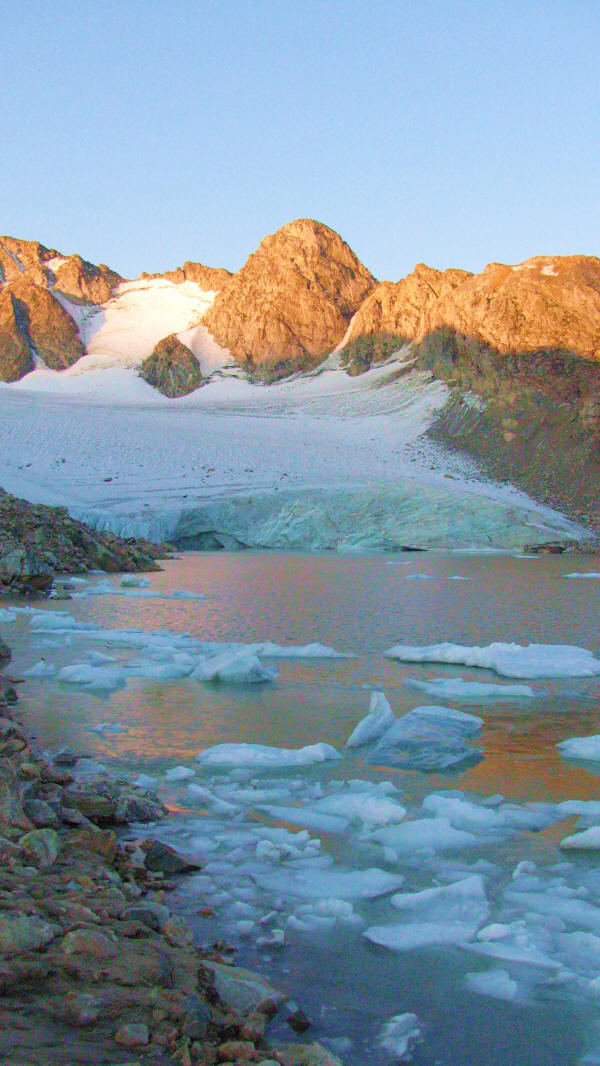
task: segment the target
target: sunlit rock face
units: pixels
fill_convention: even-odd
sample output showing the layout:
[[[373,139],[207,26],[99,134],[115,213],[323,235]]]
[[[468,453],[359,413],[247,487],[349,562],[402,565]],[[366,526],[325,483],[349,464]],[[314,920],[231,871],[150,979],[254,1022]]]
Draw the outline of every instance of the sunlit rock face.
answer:
[[[309,219],[301,219],[284,226],[274,234],[265,237],[257,250],[217,297],[203,321],[219,344],[230,350],[235,359],[243,365],[277,376],[283,373],[310,368],[322,360],[343,338],[352,315],[375,285],[375,279],[338,234],[324,225]]]

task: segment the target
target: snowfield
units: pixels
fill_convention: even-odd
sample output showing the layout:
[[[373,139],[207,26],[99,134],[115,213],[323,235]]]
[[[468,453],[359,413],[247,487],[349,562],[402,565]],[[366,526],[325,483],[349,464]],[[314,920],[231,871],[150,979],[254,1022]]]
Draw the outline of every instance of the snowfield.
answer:
[[[426,547],[519,548],[528,543],[585,535],[583,530],[514,489],[484,482],[472,461],[455,457],[424,435],[434,416],[447,400],[447,387],[412,369],[407,350],[359,377],[350,377],[340,366],[336,351],[313,373],[268,386],[251,384],[198,321],[215,297],[192,282],[176,285],[161,278],[121,283],[114,298],[100,309],[61,297],[61,302],[76,320],[88,354],[66,371],[55,372],[41,366],[13,385],[0,384],[2,484],[6,490],[36,502],[65,505],[79,518],[122,534],[174,540],[184,547],[204,547],[207,533],[228,547],[241,545],[298,550],[396,550],[404,545]],[[208,381],[192,395],[169,401],[140,378],[136,369],[160,338],[175,332],[197,356]]]

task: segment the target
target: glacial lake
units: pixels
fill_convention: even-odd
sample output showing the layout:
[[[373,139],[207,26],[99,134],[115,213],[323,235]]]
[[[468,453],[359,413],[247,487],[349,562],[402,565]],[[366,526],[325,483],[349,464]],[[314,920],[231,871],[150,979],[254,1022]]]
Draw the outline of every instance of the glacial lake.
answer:
[[[68,746],[133,779],[151,777],[174,816],[154,832],[204,864],[200,873],[182,881],[172,898],[206,946],[219,937],[236,947],[236,962],[265,972],[314,1023],[305,1037],[325,1042],[350,1066],[392,1063],[399,1057],[380,1043],[382,1028],[393,1017],[414,1013],[421,1034],[411,1054],[416,1066],[559,1066],[600,1061],[600,852],[559,849],[560,840],[600,821],[600,763],[567,761],[555,746],[564,739],[600,733],[600,677],[512,678],[461,665],[403,662],[383,656],[391,645],[530,643],[577,646],[600,654],[599,579],[567,574],[600,572],[600,557],[436,552],[384,555],[186,553],[136,588],[120,586],[121,575],[92,575],[71,601],[47,601],[0,627],[13,652],[12,674],[21,676],[43,659],[47,677],[29,677],[21,689],[20,713],[43,750]],[[367,715],[371,690],[384,693],[396,718],[427,704],[481,717],[482,727],[466,739],[474,755],[452,772],[424,772],[374,756],[373,747],[343,748],[354,727]],[[193,653],[194,641],[244,644],[267,641],[284,647],[321,643],[350,657],[264,657],[279,676],[259,684],[208,683],[164,673]],[[336,747],[339,759],[262,768],[245,761],[216,768],[196,762],[196,755],[215,745],[242,744],[294,748],[322,743]],[[455,678],[500,686],[466,701],[432,694],[406,683]],[[53,674],[76,663],[107,671],[115,683],[95,692]],[[401,931],[393,948],[364,933],[384,927]],[[297,1039],[285,1024],[285,1007],[271,1029],[278,1038]],[[535,695],[506,697],[500,685],[529,685]],[[133,630],[139,635],[129,644],[114,631]],[[401,836],[412,822],[417,835]]]

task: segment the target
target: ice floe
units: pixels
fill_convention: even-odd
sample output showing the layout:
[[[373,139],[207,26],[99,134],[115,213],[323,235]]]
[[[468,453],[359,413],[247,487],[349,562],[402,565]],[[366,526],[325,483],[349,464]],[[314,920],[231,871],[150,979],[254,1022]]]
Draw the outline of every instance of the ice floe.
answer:
[[[33,678],[49,678],[54,677],[57,673],[57,668],[54,664],[41,659],[33,666],[23,672],[23,676]]]
[[[405,1060],[411,1057],[411,1053],[421,1036],[421,1027],[417,1015],[409,1012],[391,1017],[382,1027],[378,1035],[378,1043],[397,1060]]]
[[[405,679],[404,684],[439,698],[452,700],[477,702],[490,699],[510,699],[535,696],[535,692],[530,686],[522,685],[510,685],[495,683],[484,683],[468,681],[458,678],[434,678],[423,681],[412,679]]]
[[[564,757],[571,759],[582,760],[588,760],[596,762],[600,762],[600,734],[588,736],[571,738],[558,743],[556,746]]]
[[[399,913],[399,920],[391,924],[369,927],[364,933],[365,939],[397,951],[414,949],[429,945],[460,944],[470,941],[490,915],[483,877],[476,874],[447,886],[435,887],[412,893],[403,893],[392,896],[391,903]]]
[[[407,662],[433,662],[463,665],[492,670],[503,676],[521,678],[584,677],[600,675],[600,659],[595,658],[592,652],[577,646],[534,644],[523,646],[517,644],[495,642],[487,646],[466,646],[446,642],[437,645],[423,646],[396,645],[385,652],[386,657]]]
[[[57,676],[58,680],[65,684],[82,686],[88,690],[107,693],[125,687],[126,683],[126,673],[118,667],[104,666],[95,666],[85,663],[78,663],[59,669]]]
[[[384,694],[379,691],[373,691],[370,696],[369,711],[368,715],[358,723],[348,739],[345,746],[349,748],[356,748],[372,742],[380,738],[395,721],[395,717],[388,701]]]
[[[500,968],[495,968],[485,971],[471,972],[466,975],[466,985],[470,990],[483,995],[504,1000],[514,1000],[517,994],[518,988],[517,982],[513,980],[507,970]]]
[[[397,766],[427,772],[455,770],[481,758],[481,752],[466,743],[466,739],[480,730],[483,723],[480,718],[451,708],[432,706],[425,706],[414,709],[395,721],[383,734],[367,756],[367,762],[377,765]]]
[[[296,749],[282,748],[260,744],[240,743],[220,744],[207,749],[196,756],[197,761],[206,767],[231,767],[236,766],[267,770],[293,766],[305,766],[330,760],[341,759],[340,753],[332,746],[322,742]]]
[[[278,675],[274,668],[265,666],[255,654],[244,649],[223,651],[200,662],[190,675],[194,680],[216,682],[220,681],[233,683],[246,684],[260,683],[273,681]]]

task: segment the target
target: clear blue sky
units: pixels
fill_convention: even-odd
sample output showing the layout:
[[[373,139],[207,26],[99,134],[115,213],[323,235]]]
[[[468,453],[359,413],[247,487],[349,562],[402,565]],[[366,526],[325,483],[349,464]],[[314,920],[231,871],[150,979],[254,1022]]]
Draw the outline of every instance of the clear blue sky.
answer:
[[[313,216],[337,230],[377,277],[397,280],[418,262],[480,270],[490,260],[515,262],[535,254],[600,253],[600,6],[596,0],[364,0],[195,0],[65,0],[61,3],[0,1],[2,40],[0,132],[0,232],[31,239],[111,265],[126,276],[174,267],[188,258],[237,270],[264,235],[296,217]]]

